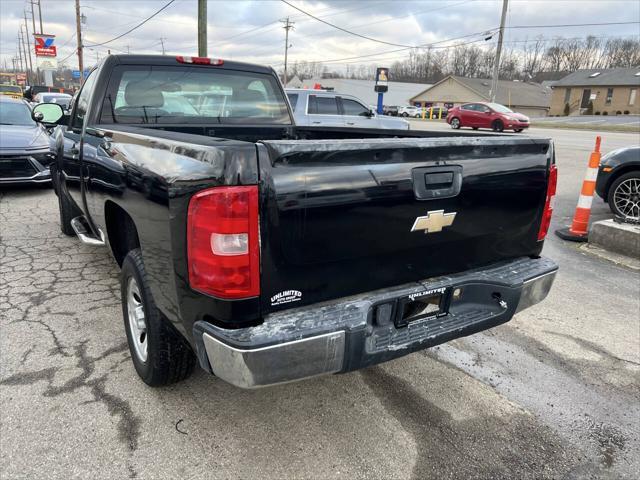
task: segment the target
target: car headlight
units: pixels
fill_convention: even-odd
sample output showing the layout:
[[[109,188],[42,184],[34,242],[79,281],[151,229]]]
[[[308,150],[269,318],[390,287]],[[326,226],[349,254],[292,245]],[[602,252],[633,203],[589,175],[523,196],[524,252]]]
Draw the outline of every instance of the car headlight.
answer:
[[[28,156],[32,159],[36,161],[45,167],[49,166],[49,165],[54,159],[55,158],[53,153],[49,151],[45,151],[45,152],[34,153]]]

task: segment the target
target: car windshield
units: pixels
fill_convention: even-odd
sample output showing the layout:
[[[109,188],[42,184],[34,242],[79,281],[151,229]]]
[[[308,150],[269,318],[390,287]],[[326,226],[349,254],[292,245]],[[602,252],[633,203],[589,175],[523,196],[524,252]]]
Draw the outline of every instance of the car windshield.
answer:
[[[285,101],[274,76],[266,74],[218,69],[208,69],[185,67],[123,67],[115,68],[102,109],[102,123],[113,123],[163,124],[172,123],[229,123],[290,124],[291,120]]]
[[[21,93],[21,89],[19,86],[9,85],[1,85],[0,87],[0,91],[15,93]]]
[[[27,105],[21,102],[0,102],[0,124],[5,125],[26,125],[30,126],[34,125],[34,121],[31,118],[31,112]]]
[[[489,103],[488,106],[493,110],[499,113],[512,113],[514,112],[510,109],[500,104],[494,103]]]

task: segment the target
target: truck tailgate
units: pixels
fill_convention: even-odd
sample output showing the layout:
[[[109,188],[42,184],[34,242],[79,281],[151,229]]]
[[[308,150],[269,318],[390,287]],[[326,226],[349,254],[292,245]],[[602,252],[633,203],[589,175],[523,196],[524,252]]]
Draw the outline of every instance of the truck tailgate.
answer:
[[[537,238],[545,201],[548,170],[553,154],[551,140],[505,137],[367,139],[363,140],[279,140],[258,142],[260,176],[261,280],[261,300],[263,314],[474,268],[510,258],[539,255],[542,245]]]

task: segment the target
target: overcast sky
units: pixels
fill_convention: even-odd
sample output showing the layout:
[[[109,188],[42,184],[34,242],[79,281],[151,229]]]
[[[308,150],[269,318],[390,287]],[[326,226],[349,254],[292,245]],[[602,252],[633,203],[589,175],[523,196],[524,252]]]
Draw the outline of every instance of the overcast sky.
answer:
[[[294,5],[326,21],[343,28],[396,46],[365,39],[343,32],[309,17],[280,1],[208,1],[208,56],[268,64],[280,69],[284,55],[284,30],[278,20],[289,16],[296,26],[290,34],[290,60],[325,61],[331,69],[342,70],[346,64],[373,63],[389,64],[406,57],[410,50],[386,53],[407,46],[423,45],[438,42],[435,46],[443,47],[454,43],[442,41],[469,35],[460,41],[481,41],[484,45],[483,32],[499,26],[502,0],[369,0],[288,0]],[[175,0],[170,6],[139,28],[122,38],[102,46],[86,47],[84,64],[91,65],[108,51],[157,54],[162,52],[161,37],[168,54],[197,55],[197,0]],[[510,0],[506,26],[546,25],[640,21],[640,2],[636,0]],[[81,11],[87,17],[83,29],[83,44],[90,45],[107,41],[135,26],[166,4],[170,0],[81,0]],[[59,59],[72,68],[77,68],[77,58],[73,53],[76,45],[74,0],[41,0],[45,33],[55,34]],[[629,25],[547,28],[513,28],[506,30],[506,45],[520,46],[523,40],[541,35],[550,40],[557,36],[584,37],[590,34],[600,37],[640,35],[639,24]],[[29,0],[0,0],[0,62],[11,64],[11,58],[17,55],[17,35]],[[30,9],[27,9],[29,29],[31,33]],[[378,56],[352,59],[380,52]]]

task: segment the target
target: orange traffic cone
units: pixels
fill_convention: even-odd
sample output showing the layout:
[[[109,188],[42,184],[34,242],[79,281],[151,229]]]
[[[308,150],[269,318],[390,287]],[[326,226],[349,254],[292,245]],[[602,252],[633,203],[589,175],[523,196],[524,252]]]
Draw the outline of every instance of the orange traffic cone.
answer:
[[[588,226],[591,209],[601,155],[600,151],[601,137],[597,136],[594,151],[590,154],[589,164],[573,219],[572,223],[570,227],[556,230],[556,235],[565,240],[580,242],[586,242],[588,238]]]

